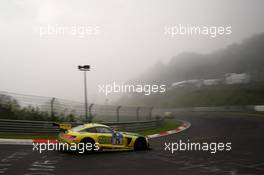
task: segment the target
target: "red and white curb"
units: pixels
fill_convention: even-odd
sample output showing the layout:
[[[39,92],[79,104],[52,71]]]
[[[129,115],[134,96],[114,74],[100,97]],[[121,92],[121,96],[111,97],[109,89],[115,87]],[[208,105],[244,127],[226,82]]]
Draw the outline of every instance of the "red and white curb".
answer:
[[[0,139],[0,144],[11,145],[32,145],[34,143],[58,143],[58,141],[53,139],[51,140],[47,140],[33,139]],[[181,121],[182,123],[182,125],[172,130],[167,131],[156,134],[148,135],[146,136],[151,139],[153,138],[156,138],[169,135],[178,133],[183,131],[184,130],[188,129],[191,125],[189,122],[185,121]]]
[[[156,138],[165,136],[178,133],[183,131],[189,128],[191,125],[189,122],[185,121],[181,121],[182,123],[182,125],[172,130],[167,131],[156,134],[148,135],[146,136],[151,139],[152,138]]]

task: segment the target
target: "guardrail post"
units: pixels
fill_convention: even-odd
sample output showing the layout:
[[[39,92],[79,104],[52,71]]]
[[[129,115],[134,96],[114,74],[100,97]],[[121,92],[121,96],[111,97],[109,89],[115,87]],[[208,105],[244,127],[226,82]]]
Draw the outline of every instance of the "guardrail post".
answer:
[[[51,119],[53,122],[54,118],[54,113],[55,115],[54,110],[54,106],[55,98],[54,96],[51,100],[51,107],[50,105],[51,109]]]
[[[117,122],[119,122],[119,111],[121,107],[122,106],[118,106],[116,109],[117,115]]]
[[[93,120],[92,111],[91,111],[93,106],[95,105],[93,103],[89,105],[89,114],[91,121]]]
[[[150,107],[149,112],[149,120],[153,119],[152,118],[152,111],[154,107]]]
[[[136,113],[137,121],[139,121],[139,115],[140,107],[137,107],[136,109]]]

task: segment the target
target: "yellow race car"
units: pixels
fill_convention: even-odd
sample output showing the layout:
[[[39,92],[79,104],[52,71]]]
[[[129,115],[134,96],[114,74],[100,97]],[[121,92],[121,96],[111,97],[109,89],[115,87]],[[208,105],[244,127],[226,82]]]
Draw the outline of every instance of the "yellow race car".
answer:
[[[147,137],[135,133],[114,131],[113,129],[108,126],[102,124],[92,123],[88,123],[90,124],[85,124],[74,127],[68,130],[63,133],[60,133],[59,138],[59,143],[65,143],[69,145],[78,145],[82,144],[82,149],[86,144],[87,151],[93,151],[109,149],[116,150],[145,150],[149,149],[149,142]]]

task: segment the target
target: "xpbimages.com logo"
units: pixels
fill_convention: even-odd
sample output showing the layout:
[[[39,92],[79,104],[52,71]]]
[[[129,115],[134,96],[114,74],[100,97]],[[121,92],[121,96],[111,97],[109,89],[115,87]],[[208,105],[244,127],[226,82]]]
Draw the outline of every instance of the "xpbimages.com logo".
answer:
[[[115,82],[111,83],[113,84],[98,85],[98,89],[99,93],[103,93],[107,96],[108,94],[115,93],[142,93],[145,95],[149,95],[157,93],[164,93],[166,90],[166,85],[161,85],[151,84],[153,85],[147,84],[122,84],[124,83],[119,84]]]
[[[38,34],[41,38],[49,37],[51,36],[55,37],[62,36],[75,36],[79,38],[84,38],[89,36],[98,35],[101,33],[101,29],[99,26],[89,25],[76,25],[78,24],[68,25],[50,24],[43,26],[34,26],[33,29],[34,33]]]
[[[100,149],[98,145],[100,144],[96,143],[93,143],[95,144],[89,143],[74,143],[70,144],[70,145],[66,143],[57,142],[49,141],[48,139],[48,141],[44,143],[38,142],[33,142],[33,151],[37,151],[37,152],[41,153],[45,151],[78,151],[78,153],[84,153],[88,151],[97,151]]]
[[[178,141],[180,142],[165,142],[164,145],[164,151],[167,151],[173,154],[178,151],[207,151],[211,153],[212,154],[214,154],[221,151],[231,151],[232,149],[232,143],[230,142],[225,143],[221,142],[213,142],[209,143],[205,142],[201,143],[197,142],[190,142],[190,140],[188,140],[185,142],[184,142],[181,140]]]
[[[231,35],[232,33],[232,27],[230,26],[201,26],[193,25],[185,24],[187,25],[179,24],[177,25],[169,26],[165,26],[164,29],[164,34],[171,37],[175,37],[181,35],[189,36],[200,35],[208,36],[212,38],[215,38],[221,36],[227,35]]]

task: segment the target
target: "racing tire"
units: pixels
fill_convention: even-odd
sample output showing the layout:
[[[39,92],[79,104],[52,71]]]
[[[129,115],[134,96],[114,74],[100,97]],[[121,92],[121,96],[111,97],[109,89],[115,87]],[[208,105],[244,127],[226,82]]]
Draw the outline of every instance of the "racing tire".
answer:
[[[85,138],[83,139],[82,139],[80,143],[84,143],[83,144],[82,146],[84,146],[85,151],[84,149],[84,153],[91,153],[95,152],[95,148],[94,144],[95,146],[95,141],[93,139],[89,138]],[[89,144],[89,142],[92,146],[91,150],[86,150],[86,148],[85,150],[86,146],[83,145],[87,144]],[[80,147],[82,150],[83,148],[84,147]]]
[[[134,146],[134,150],[137,151],[147,150],[147,143],[145,138],[139,138],[135,141]]]

